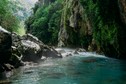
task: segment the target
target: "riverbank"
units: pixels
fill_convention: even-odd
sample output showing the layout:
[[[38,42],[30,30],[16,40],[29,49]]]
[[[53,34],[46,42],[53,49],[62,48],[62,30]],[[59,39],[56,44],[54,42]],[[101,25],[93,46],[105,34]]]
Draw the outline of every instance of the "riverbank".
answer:
[[[11,33],[3,28],[1,26],[0,28],[0,73],[4,72],[5,71],[11,71],[16,68],[18,68],[23,65],[26,65],[28,61],[29,62],[38,63],[38,62],[48,58],[62,58],[62,55],[56,51],[53,47],[46,45],[36,37],[30,34],[26,34],[22,36],[20,36],[15,33]]]

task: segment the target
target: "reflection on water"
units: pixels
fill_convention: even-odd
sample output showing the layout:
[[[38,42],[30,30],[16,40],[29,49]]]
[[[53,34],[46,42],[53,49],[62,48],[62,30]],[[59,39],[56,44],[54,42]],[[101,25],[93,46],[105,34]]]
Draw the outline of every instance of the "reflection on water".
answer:
[[[23,67],[15,72],[15,76],[14,74],[11,78],[6,79],[10,81],[9,83],[4,83],[7,84],[126,84],[126,62],[124,61],[108,58],[98,56],[97,58],[96,54],[94,57],[94,54],[89,54],[89,52],[87,57],[87,53],[83,53],[83,54],[64,58],[62,59],[49,59],[35,66]]]

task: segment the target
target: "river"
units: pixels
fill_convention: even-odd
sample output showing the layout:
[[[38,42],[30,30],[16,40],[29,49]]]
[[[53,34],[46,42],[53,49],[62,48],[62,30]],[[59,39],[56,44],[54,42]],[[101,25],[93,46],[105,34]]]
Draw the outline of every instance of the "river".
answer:
[[[45,61],[35,65],[30,65],[22,67],[15,71],[14,70],[14,75],[4,80],[0,80],[3,81],[10,81],[7,83],[3,83],[6,84],[126,84],[126,62],[121,60],[114,59],[105,57],[105,56],[95,54],[95,53],[84,52],[79,54],[74,54],[73,56],[65,57],[61,59],[48,59]],[[0,84],[2,84],[1,82]]]

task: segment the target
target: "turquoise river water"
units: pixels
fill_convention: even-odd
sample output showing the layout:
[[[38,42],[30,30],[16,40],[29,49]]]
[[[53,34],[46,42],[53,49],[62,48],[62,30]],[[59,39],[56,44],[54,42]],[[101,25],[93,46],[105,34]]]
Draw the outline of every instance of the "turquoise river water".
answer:
[[[14,75],[11,76],[4,80],[0,80],[3,81],[9,81],[6,83],[0,83],[1,84],[126,84],[126,63],[125,61],[109,58],[103,56],[90,53],[81,53],[81,54],[67,57],[60,59],[49,59],[45,61],[35,65],[30,65],[22,67],[14,72]]]

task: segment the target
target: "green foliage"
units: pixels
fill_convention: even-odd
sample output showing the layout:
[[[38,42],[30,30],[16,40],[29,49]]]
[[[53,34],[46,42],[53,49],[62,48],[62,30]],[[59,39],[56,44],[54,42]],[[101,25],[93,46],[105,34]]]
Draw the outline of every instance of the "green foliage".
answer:
[[[13,31],[17,31],[17,30],[19,26],[19,22],[15,16],[14,17],[10,10],[8,6],[8,2],[9,4],[8,0],[0,0],[0,25],[4,28],[12,32]]]
[[[3,19],[5,13],[6,15],[7,11],[7,7],[6,9],[7,4],[7,0],[0,0],[0,26]]]
[[[8,3],[7,4],[7,0],[0,0],[0,6],[1,4],[0,8],[1,12],[0,10],[0,14],[4,14],[6,11],[6,7]]]
[[[88,0],[81,0],[81,2],[83,6],[86,10],[86,13],[90,20],[92,24],[91,23],[93,30],[93,37],[95,40],[98,46],[100,46],[102,50],[106,53],[108,54],[106,55],[110,54],[110,52],[114,54],[115,55],[117,55],[119,46],[117,36],[118,38],[117,34],[118,36],[119,22],[120,21],[119,18],[116,16],[119,16],[118,5],[118,4],[117,0],[90,0],[86,1]]]
[[[58,34],[60,26],[60,21],[62,6],[61,0],[58,0],[54,2],[49,5],[44,5],[39,7],[36,3],[36,5],[34,9],[33,7],[34,14],[30,17],[28,19],[25,23],[26,23],[27,31],[28,32],[29,32],[36,36],[45,43],[50,44],[56,45],[58,41]]]
[[[61,21],[60,17],[61,19],[61,14],[62,10],[58,10],[60,11],[55,11],[57,12],[53,14],[49,22],[49,29],[48,30],[51,34],[51,44],[52,42],[54,46],[55,45],[58,43],[58,35],[60,27],[60,19]]]

